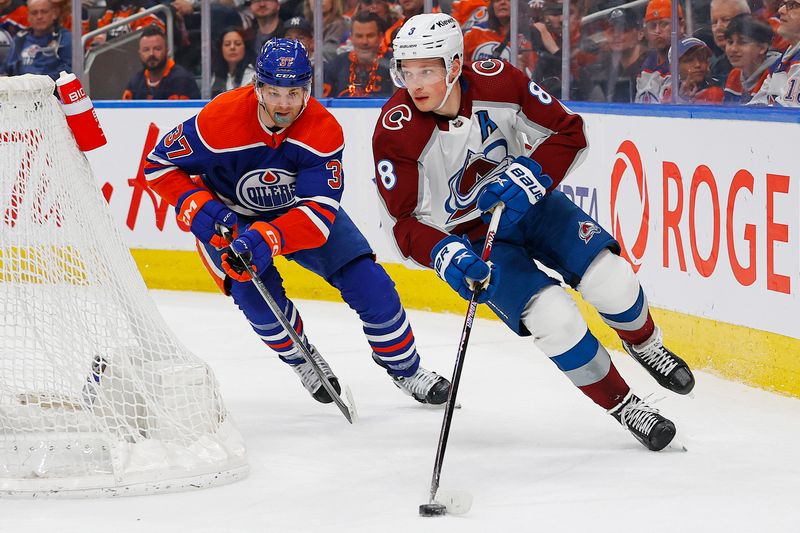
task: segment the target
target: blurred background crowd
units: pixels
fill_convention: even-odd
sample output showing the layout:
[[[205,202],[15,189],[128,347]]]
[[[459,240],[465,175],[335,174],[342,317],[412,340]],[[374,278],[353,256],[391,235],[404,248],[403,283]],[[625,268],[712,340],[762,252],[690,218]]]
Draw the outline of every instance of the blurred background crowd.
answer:
[[[408,17],[430,10],[449,13],[462,25],[467,62],[497,58],[512,62],[551,94],[566,100],[627,103],[668,103],[800,106],[800,87],[794,88],[800,63],[800,3],[794,0],[684,0],[673,7],[671,0],[395,0],[164,0],[83,0],[79,6],[67,0],[0,0],[0,75],[42,73],[57,77],[60,71],[78,71],[94,99],[186,99],[207,98],[251,82],[256,55],[265,41],[277,36],[301,40],[315,63],[314,96],[338,98],[389,97],[394,90],[389,73],[393,37]],[[80,25],[72,19],[80,12]]]

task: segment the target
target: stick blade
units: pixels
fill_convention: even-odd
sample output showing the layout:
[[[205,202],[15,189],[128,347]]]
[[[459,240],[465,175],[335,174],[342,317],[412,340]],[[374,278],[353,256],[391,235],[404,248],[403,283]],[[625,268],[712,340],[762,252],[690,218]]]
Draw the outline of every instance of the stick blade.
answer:
[[[466,513],[471,509],[473,498],[471,494],[465,491],[441,489],[437,493],[434,502],[444,506],[448,514],[457,515],[461,515]]]

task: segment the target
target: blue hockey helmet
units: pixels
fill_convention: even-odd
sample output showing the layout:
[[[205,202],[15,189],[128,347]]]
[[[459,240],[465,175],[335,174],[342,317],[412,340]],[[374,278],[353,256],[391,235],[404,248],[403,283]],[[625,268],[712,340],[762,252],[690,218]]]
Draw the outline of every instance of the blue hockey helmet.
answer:
[[[304,87],[311,83],[313,69],[304,46],[299,41],[283,38],[275,38],[266,42],[263,46],[256,62],[256,78],[258,83],[284,87]]]

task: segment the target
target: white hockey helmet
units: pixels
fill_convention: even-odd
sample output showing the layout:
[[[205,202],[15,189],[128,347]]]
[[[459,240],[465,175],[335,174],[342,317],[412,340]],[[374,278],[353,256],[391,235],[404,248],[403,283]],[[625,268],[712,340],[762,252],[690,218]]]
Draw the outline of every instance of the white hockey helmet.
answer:
[[[455,19],[449,15],[442,13],[432,13],[413,16],[401,27],[393,41],[393,57],[390,68],[392,79],[396,86],[402,88],[406,87],[400,68],[401,61],[408,59],[422,59],[443,58],[448,76],[451,71],[454,59],[459,58],[463,64],[464,47],[462,31]],[[448,96],[461,71],[460,67],[457,75],[452,82],[448,82]]]

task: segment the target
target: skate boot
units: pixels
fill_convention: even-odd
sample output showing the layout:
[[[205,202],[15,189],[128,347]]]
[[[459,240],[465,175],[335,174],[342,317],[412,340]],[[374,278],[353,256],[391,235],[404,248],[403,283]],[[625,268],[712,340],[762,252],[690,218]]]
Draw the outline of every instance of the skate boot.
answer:
[[[290,365],[295,373],[299,376],[302,382],[303,386],[307,389],[314,399],[321,403],[327,404],[333,401],[326,389],[323,387],[321,382],[310,363],[304,360],[301,364],[295,365]],[[341,394],[341,388],[337,378],[333,373],[328,364],[322,359],[314,346],[310,344],[310,349],[312,356],[324,374],[328,379],[337,394]]]
[[[432,371],[429,371],[420,366],[412,376],[406,377],[390,375],[395,385],[405,393],[410,395],[420,403],[435,405],[440,405],[446,402],[449,394],[450,384],[448,380]]]
[[[695,382],[692,372],[686,363],[679,357],[664,346],[661,331],[656,327],[653,334],[648,341],[639,345],[632,345],[623,341],[624,349],[646,369],[661,386],[681,395],[688,394],[693,389]]]
[[[635,438],[652,451],[659,451],[666,447],[672,440],[677,432],[674,423],[659,414],[658,410],[651,407],[633,393],[629,393],[623,401],[616,407],[608,411],[617,421],[632,433]]]

